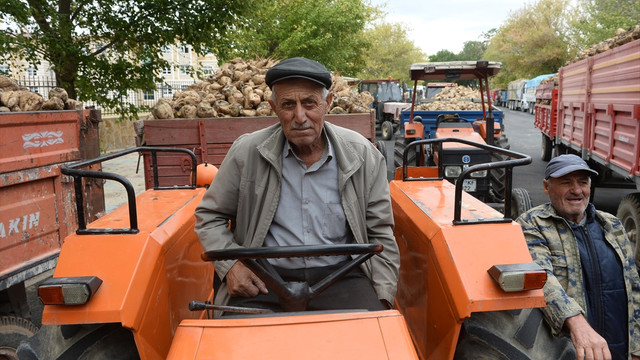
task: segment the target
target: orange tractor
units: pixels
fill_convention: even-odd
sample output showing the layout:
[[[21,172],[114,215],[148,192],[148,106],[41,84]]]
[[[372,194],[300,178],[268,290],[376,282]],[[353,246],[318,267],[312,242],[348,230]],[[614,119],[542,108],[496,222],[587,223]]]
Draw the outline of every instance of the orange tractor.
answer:
[[[545,273],[532,262],[519,226],[500,213],[463,191],[462,183],[473,171],[483,171],[495,166],[511,167],[528,164],[532,160],[524,155],[478,143],[483,149],[500,152],[514,158],[503,162],[475,165],[463,171],[456,186],[444,179],[436,167],[404,167],[390,186],[396,225],[394,231],[401,253],[401,266],[395,309],[382,311],[304,311],[304,305],[280,314],[254,313],[256,309],[233,309],[238,315],[215,318],[212,311],[219,308],[211,304],[214,269],[209,260],[236,258],[258,268],[262,259],[274,256],[309,256],[333,254],[352,254],[355,266],[384,249],[377,245],[322,248],[266,248],[204,253],[193,229],[195,222],[194,211],[206,189],[197,185],[211,182],[200,178],[207,165],[194,166],[191,185],[179,187],[155,187],[135,197],[130,183],[120,175],[89,170],[94,164],[135,151],[153,152],[170,150],[159,148],[137,148],[73,165],[64,171],[75,179],[79,205],[82,201],[83,178],[98,178],[122,182],[129,195],[129,203],[85,226],[79,206],[79,230],[65,239],[54,276],[39,287],[39,294],[45,305],[41,330],[17,350],[22,359],[245,359],[254,356],[260,358],[321,359],[440,359],[463,358],[479,348],[504,354],[525,354],[540,350],[539,328],[545,326],[536,307],[545,306],[541,288],[546,278]],[[293,300],[303,304],[305,298],[329,285],[339,273],[319,284],[311,284],[300,291],[292,291],[290,284],[276,285],[283,301]],[[474,144],[465,140],[435,139],[424,142]],[[549,354],[549,345],[544,345],[542,350]],[[557,349],[552,356],[563,353]]]
[[[395,308],[382,311],[305,311],[306,301],[333,283],[336,279],[384,249],[378,245],[349,244],[342,246],[261,248],[204,252],[194,231],[195,211],[216,169],[209,165],[196,165],[195,156],[186,149],[147,147],[136,148],[68,166],[63,172],[75,179],[80,230],[65,239],[53,278],[40,285],[39,296],[45,305],[41,330],[17,349],[20,359],[302,359],[434,359],[471,358],[482,352],[496,358],[562,358],[567,352],[567,343],[551,342],[539,309],[545,304],[542,288],[547,274],[531,260],[521,229],[510,217],[506,201],[504,215],[463,190],[463,183],[474,173],[500,168],[510,177],[512,168],[530,163],[531,157],[493,146],[462,139],[425,139],[411,145],[437,148],[439,153],[453,144],[495,152],[509,160],[472,165],[462,170],[454,184],[444,178],[442,166],[408,166],[406,161],[389,185],[395,221],[394,234],[399,245],[401,261]],[[214,269],[211,260],[239,259],[265,280],[281,300],[285,313],[267,313],[259,309],[222,307],[212,304]],[[90,170],[95,164],[135,151],[150,155],[153,169],[157,169],[157,151],[181,151],[193,159],[190,185],[158,187],[157,172],[153,173],[155,186],[135,197],[131,184],[120,175]],[[352,255],[352,263],[316,284],[286,283],[270,275],[265,259],[277,257],[344,255]],[[87,177],[121,182],[128,191],[128,203],[86,226],[81,209],[83,183]],[[216,316],[217,310],[236,313],[225,317]]]
[[[463,169],[478,163],[505,160],[503,155],[463,144],[445,144],[444,152],[438,153],[438,144],[409,145],[413,141],[422,139],[449,138],[465,139],[475,142],[498,146],[505,149],[509,148],[508,140],[503,131],[503,112],[493,106],[491,102],[488,79],[500,71],[502,63],[485,61],[452,61],[412,64],[410,68],[410,77],[417,85],[418,81],[449,81],[460,80],[477,82],[481,95],[477,98],[459,99],[449,101],[449,110],[424,110],[416,109],[417,102],[414,95],[411,108],[401,112],[402,119],[401,136],[397,137],[394,146],[394,164],[398,167],[403,165],[402,154],[408,147],[409,155],[405,160],[410,164],[438,166],[444,169],[444,177],[453,183]],[[504,173],[510,169],[497,167],[487,171],[474,173],[463,185],[466,191],[497,209],[501,209],[505,200],[505,190],[512,187],[506,183],[511,176]],[[513,188],[508,191],[513,192],[512,199],[513,218],[531,207],[531,198],[525,189]],[[481,104],[481,110],[465,110],[471,102]],[[435,83],[441,90],[443,85],[451,83]]]

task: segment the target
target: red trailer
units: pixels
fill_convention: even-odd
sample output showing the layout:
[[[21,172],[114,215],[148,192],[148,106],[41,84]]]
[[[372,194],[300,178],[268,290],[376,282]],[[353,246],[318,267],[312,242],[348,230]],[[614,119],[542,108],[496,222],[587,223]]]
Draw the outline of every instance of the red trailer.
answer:
[[[239,117],[225,118],[150,120],[139,121],[135,124],[137,135],[137,144],[152,147],[164,146],[185,148],[191,150],[195,153],[198,163],[207,162],[219,167],[232,144],[240,135],[262,129],[274,124],[279,120],[275,115],[267,117]],[[191,162],[186,155],[167,153],[158,153],[157,158],[158,178],[159,186],[170,186],[188,183],[191,170]],[[385,156],[384,142],[375,140],[375,112],[368,113],[344,114],[325,114],[325,120],[332,123],[358,132],[376,144]],[[144,154],[145,189],[154,188],[153,178],[153,160],[150,154]]]
[[[545,161],[550,161],[557,131],[557,107],[558,95],[557,84],[554,80],[538,85],[536,92],[535,118],[534,125],[542,131],[541,158]]]
[[[78,111],[53,111],[5,113],[0,115],[0,133],[2,137],[0,144],[0,357],[7,356],[11,358],[20,340],[33,334],[41,324],[42,305],[36,295],[37,285],[51,275],[56,265],[63,239],[77,229],[75,191],[72,180],[61,173],[61,167],[71,162],[99,156],[98,124],[101,120],[100,112],[96,110]],[[93,221],[104,209],[104,200],[101,183],[86,183],[85,192],[87,221]]]
[[[559,70],[557,90],[551,89],[551,98],[554,99],[553,92],[557,91],[557,102],[552,101],[550,106],[537,106],[535,124],[543,134],[543,160],[551,142],[555,141],[555,149],[558,154],[569,153],[577,154],[587,161],[600,175],[595,182],[595,186],[640,188],[640,147],[638,141],[640,137],[640,67],[640,38],[566,66]],[[635,248],[636,264],[640,264],[640,249],[637,245],[640,238],[640,191],[628,195],[619,203],[617,215],[622,221]]]

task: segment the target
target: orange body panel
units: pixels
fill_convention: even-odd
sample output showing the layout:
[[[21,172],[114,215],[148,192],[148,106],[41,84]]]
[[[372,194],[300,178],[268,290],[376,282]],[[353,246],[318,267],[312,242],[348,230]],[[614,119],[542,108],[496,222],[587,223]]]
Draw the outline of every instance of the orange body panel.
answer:
[[[424,125],[418,122],[408,122],[404,124],[404,133],[406,138],[417,138],[422,139],[424,136]]]
[[[213,266],[201,260],[202,247],[193,229],[195,222],[194,211],[206,189],[200,188],[193,190],[149,190],[136,197],[140,233],[119,235],[70,235],[64,242],[54,277],[94,275],[103,280],[103,284],[85,306],[46,306],[43,315],[43,324],[121,323],[132,330],[142,359],[163,359],[167,354],[176,328],[182,319],[197,318],[201,313],[188,311],[189,301],[210,299],[213,276]],[[122,228],[130,226],[126,204],[92,223],[89,228]]]
[[[417,359],[405,322],[401,314],[395,310],[374,312],[353,312],[246,318],[240,319],[184,320],[177,331],[168,359],[213,359],[227,360],[242,359],[365,359],[369,360],[382,359]]]
[[[485,143],[485,141],[478,132],[474,131],[474,129],[465,127],[459,128],[441,128],[443,127],[437,129],[436,136],[434,136],[438,139],[447,138],[452,138],[463,139],[483,144]],[[450,143],[444,143],[443,145],[445,149],[454,148],[476,148],[475,146],[467,145],[467,144],[448,142]]]
[[[545,305],[543,290],[505,293],[496,285],[487,272],[492,265],[532,262],[531,257],[526,245],[520,226],[514,223],[471,225],[453,225],[454,185],[445,180],[424,182],[416,181],[409,182],[391,181],[390,187],[396,225],[394,231],[401,253],[400,276],[396,301],[404,315],[421,358],[442,359],[452,358],[462,322],[474,312],[540,307]],[[462,220],[502,218],[501,214],[468,194],[462,193]]]

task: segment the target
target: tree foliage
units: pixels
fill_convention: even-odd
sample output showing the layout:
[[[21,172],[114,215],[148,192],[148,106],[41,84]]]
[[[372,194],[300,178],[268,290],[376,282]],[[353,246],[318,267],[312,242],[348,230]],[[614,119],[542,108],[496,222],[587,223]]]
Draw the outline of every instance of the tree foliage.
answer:
[[[428,57],[407,38],[407,31],[406,27],[400,24],[380,23],[369,29],[365,33],[365,37],[371,44],[371,48],[364,54],[366,59],[366,65],[363,70],[357,73],[356,77],[363,79],[381,79],[390,78],[409,81],[409,69],[412,63],[425,62]]]
[[[171,65],[161,57],[161,48],[177,43],[188,44],[199,54],[213,53],[220,57],[227,56],[231,47],[226,32],[234,26],[244,7],[243,2],[228,0],[112,0],[88,1],[58,0],[0,0],[0,8],[4,9],[0,15],[0,61],[20,57],[33,64],[38,64],[42,59],[48,61],[51,65],[59,85],[66,89],[70,96],[82,100],[93,100],[107,107],[122,108],[123,113],[136,112],[134,108],[118,101],[131,89],[152,90],[163,69]]]
[[[640,21],[640,0],[579,0],[577,8],[570,22],[574,43],[576,47],[583,49],[614,36],[617,29],[621,28],[626,30]]]
[[[522,8],[514,12],[510,16],[491,39],[484,55],[486,60],[503,62],[502,70],[493,80],[495,86],[504,87],[509,81],[520,78],[531,78],[540,74],[555,73],[568,60],[571,55],[568,50],[567,39],[564,35],[567,31],[564,21],[568,4],[568,0],[540,0],[535,3],[526,5]]]
[[[359,0],[319,0],[315,1],[297,0],[254,0],[247,11],[246,19],[234,32],[231,40],[234,45],[232,55],[245,58],[266,57],[281,59],[297,56],[302,56],[313,59],[325,65],[328,69],[352,76],[365,65],[365,52],[370,46],[364,35],[365,27],[377,10]]]
[[[482,60],[485,52],[487,48],[487,43],[479,41],[466,41],[463,46],[462,50],[457,56],[459,60],[464,61],[471,61]]]

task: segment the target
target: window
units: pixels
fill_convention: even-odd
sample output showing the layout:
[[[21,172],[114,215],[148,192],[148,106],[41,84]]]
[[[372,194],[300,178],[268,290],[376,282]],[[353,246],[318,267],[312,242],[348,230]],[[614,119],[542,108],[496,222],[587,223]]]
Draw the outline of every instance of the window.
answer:
[[[31,66],[29,66],[28,70],[27,68],[27,73],[29,77],[36,77],[37,75],[37,71],[35,67]]]
[[[190,85],[181,85],[181,91],[185,91],[189,86]]]
[[[180,48],[180,53],[183,54],[188,54],[190,51],[190,46],[188,45],[181,45]]]
[[[181,65],[179,66],[180,72],[180,74],[188,74],[189,66],[187,65]]]
[[[8,65],[0,65],[0,74],[9,75],[10,75],[10,66]]]
[[[165,45],[167,46],[163,46],[161,50],[163,54],[170,54],[172,51],[172,49],[170,45]]]
[[[163,97],[170,96],[173,94],[173,90],[171,86],[166,84],[162,87],[162,91]]]
[[[145,100],[154,100],[155,98],[155,92],[153,91],[149,92],[145,91],[143,94],[144,101]]]
[[[36,86],[29,86],[28,89],[29,87],[29,91],[36,93],[38,93],[38,87]]]
[[[210,65],[206,65],[202,67],[203,74],[207,74],[206,75],[214,73],[213,72],[213,67]]]
[[[165,67],[162,72],[163,74],[167,75],[171,75],[172,73],[172,68],[170,67]]]

